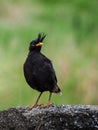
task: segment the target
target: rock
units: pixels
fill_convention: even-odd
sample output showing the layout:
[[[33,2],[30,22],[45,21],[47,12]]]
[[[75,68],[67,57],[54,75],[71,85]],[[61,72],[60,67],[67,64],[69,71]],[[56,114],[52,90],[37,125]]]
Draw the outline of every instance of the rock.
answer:
[[[33,110],[28,110],[27,107],[19,107],[11,108],[7,110],[1,110],[0,113],[0,130],[98,130],[98,106],[82,105],[73,105],[75,106],[68,105],[64,105],[56,106],[58,105],[53,105],[47,108],[42,108],[38,107],[31,109]]]

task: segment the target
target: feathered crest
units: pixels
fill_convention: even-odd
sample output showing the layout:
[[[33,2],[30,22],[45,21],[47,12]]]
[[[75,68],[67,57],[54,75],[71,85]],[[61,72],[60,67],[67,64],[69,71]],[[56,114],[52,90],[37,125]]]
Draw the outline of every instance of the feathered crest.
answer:
[[[39,33],[37,38],[36,39],[31,41],[30,44],[29,50],[32,50],[32,48],[35,48],[33,47],[40,42],[42,42],[46,36],[47,35],[43,33]],[[33,45],[34,45],[34,46],[33,46]]]
[[[46,36],[47,35],[43,33],[39,33],[37,39],[36,38],[37,43],[42,42]]]

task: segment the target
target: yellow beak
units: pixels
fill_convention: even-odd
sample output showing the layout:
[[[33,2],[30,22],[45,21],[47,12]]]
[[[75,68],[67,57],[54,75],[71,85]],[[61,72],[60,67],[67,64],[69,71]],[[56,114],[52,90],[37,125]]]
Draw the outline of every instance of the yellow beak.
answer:
[[[42,46],[43,44],[44,43],[40,42],[35,45],[37,46]]]

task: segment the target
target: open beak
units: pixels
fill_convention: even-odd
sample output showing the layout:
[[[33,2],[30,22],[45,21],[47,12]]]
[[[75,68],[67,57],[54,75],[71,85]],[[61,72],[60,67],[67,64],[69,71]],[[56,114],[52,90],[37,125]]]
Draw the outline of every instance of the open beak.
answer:
[[[42,46],[43,44],[44,43],[40,42],[35,45],[37,46]]]

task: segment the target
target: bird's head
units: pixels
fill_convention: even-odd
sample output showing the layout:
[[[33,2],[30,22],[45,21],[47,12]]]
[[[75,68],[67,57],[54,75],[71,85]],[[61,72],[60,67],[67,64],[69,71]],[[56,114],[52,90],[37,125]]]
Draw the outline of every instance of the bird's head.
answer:
[[[30,42],[29,50],[32,51],[36,50],[34,51],[40,51],[41,50],[41,46],[44,44],[42,42],[46,36],[45,34],[38,34],[38,37],[34,40]]]

